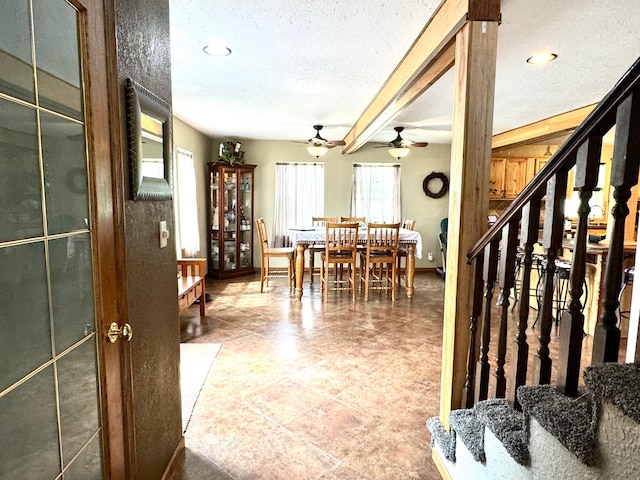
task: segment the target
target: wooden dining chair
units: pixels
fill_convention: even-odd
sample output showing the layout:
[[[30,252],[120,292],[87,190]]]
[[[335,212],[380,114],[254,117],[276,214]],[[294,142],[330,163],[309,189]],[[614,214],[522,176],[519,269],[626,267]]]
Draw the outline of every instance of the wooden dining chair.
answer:
[[[357,288],[356,279],[357,246],[358,228],[358,223],[332,223],[326,223],[325,249],[321,256],[321,277],[323,296],[325,303],[328,299],[328,290],[350,290],[352,293],[352,300],[355,301]],[[342,269],[345,265],[349,274],[347,279],[343,281],[343,277],[335,274],[336,269]],[[334,270],[334,274],[332,279],[330,279],[330,270],[332,266]]]
[[[366,223],[366,217],[347,217],[341,216],[340,218],[340,222],[345,223],[351,223],[355,222],[358,223]]]
[[[367,229],[366,252],[360,252],[360,284],[364,291],[364,301],[368,301],[369,289],[391,291],[392,302],[396,300],[396,265],[399,236],[400,223],[389,224],[381,223],[368,223]]]
[[[309,255],[309,270],[310,284],[314,285],[313,284],[314,280],[313,279],[315,267],[315,254],[323,252],[325,248],[324,244],[315,244],[308,247]],[[312,226],[319,227],[325,227],[327,223],[337,223],[337,217],[312,217]]]
[[[397,254],[397,281],[400,286],[401,279],[405,274],[406,268],[407,246],[399,246]],[[409,230],[414,230],[415,224],[415,220],[413,219],[404,218],[401,224],[401,228]],[[402,259],[406,260],[405,261],[405,267],[403,271],[402,267]]]
[[[270,259],[275,258],[287,258],[287,272],[286,277],[288,279],[290,291],[293,291],[295,284],[295,268],[294,263],[295,247],[280,247],[276,248],[270,247],[265,223],[263,218],[258,218],[256,221],[261,250],[261,279],[260,292],[263,293],[265,283],[268,285],[269,278],[282,278],[285,276],[279,271],[270,271],[269,266]]]

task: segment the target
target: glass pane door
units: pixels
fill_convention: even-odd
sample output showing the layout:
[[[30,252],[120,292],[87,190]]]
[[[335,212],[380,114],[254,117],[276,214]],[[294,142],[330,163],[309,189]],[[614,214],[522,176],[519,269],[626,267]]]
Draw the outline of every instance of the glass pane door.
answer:
[[[0,479],[101,479],[103,475],[95,313],[94,301],[91,226],[89,210],[88,165],[84,119],[80,27],[81,15],[65,0],[17,0],[0,4],[0,55],[3,67],[0,71],[0,273],[0,433]]]

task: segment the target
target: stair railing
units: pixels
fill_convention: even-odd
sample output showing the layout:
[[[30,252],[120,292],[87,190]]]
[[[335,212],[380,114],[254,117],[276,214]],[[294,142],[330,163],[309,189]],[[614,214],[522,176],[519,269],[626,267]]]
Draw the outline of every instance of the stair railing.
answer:
[[[640,164],[640,59],[638,59],[511,204],[504,213],[467,254],[475,280],[466,379],[461,407],[467,408],[491,395],[497,398],[507,397],[517,407],[516,389],[526,383],[529,346],[526,332],[529,325],[529,299],[534,245],[540,241],[544,250],[541,286],[542,297],[538,315],[539,336],[533,363],[533,384],[547,384],[551,383],[552,361],[549,350],[553,320],[554,277],[558,253],[561,249],[564,230],[564,201],[566,196],[568,172],[575,166],[574,190],[579,192],[578,218],[569,283],[570,302],[560,321],[560,347],[556,379],[557,387],[567,395],[576,395],[579,381],[584,322],[581,300],[585,275],[589,200],[597,184],[603,135],[616,126],[610,181],[615,202],[611,211],[613,224],[601,295],[603,312],[596,326],[591,363],[617,362],[621,331],[617,325],[618,291],[622,282],[625,220],[629,212],[627,204],[631,194],[631,187],[637,183]],[[505,376],[508,308],[510,291],[513,287],[518,249],[520,253],[522,280],[517,315],[518,324],[512,356],[507,363],[511,368],[508,385]],[[501,313],[497,323],[497,346],[491,346],[492,330],[492,305],[496,280],[498,284]],[[490,356],[494,347],[496,355],[493,384],[496,390],[489,392]],[[539,239],[541,208],[544,203],[543,236]]]

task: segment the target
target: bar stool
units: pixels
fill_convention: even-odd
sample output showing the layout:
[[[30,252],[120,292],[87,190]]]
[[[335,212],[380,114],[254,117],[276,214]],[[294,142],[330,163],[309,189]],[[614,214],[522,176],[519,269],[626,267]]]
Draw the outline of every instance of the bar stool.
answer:
[[[521,292],[522,280],[520,277],[520,273],[524,264],[524,249],[518,245],[517,250],[515,263],[514,282],[514,303],[512,308],[515,309],[515,307],[520,298]],[[543,261],[546,257],[542,254],[538,253],[532,253],[532,266],[531,270],[538,272],[538,281],[535,286],[529,286],[529,295],[533,294],[535,295],[539,306],[540,302],[540,298],[538,298],[537,291],[541,276],[543,271],[542,266]]]
[[[555,308],[555,321],[557,327],[558,325],[562,314],[567,308],[568,304],[569,282],[571,267],[571,263],[564,259],[557,259],[555,262],[556,268],[554,275],[554,293],[553,304]]]
[[[633,285],[634,276],[635,272],[635,266],[632,266],[625,269],[624,272],[623,282],[620,289],[618,297],[618,320],[617,325],[619,328],[623,317],[626,319],[628,319],[630,315],[630,310],[621,310],[621,302],[623,294],[627,286]]]
[[[558,326],[563,312],[568,309],[570,288],[570,275],[572,264],[568,259],[559,258],[555,260],[556,268],[554,274],[552,308],[552,314],[555,319],[556,326]],[[543,282],[546,272],[546,257],[541,254],[533,254],[538,257],[534,259],[539,275],[539,279],[536,288],[536,294],[538,306],[538,314],[533,325],[534,328],[539,318],[543,292]],[[584,301],[582,305],[581,311],[583,311],[587,303],[589,294],[586,279],[583,281],[584,295]]]

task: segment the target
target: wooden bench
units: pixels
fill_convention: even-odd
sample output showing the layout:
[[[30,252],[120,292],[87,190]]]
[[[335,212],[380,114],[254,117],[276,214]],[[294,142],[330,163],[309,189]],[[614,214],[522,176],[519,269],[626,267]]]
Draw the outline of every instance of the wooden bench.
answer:
[[[192,258],[190,259],[178,259],[177,264],[178,302],[180,314],[199,298],[200,316],[205,316],[205,259]]]

